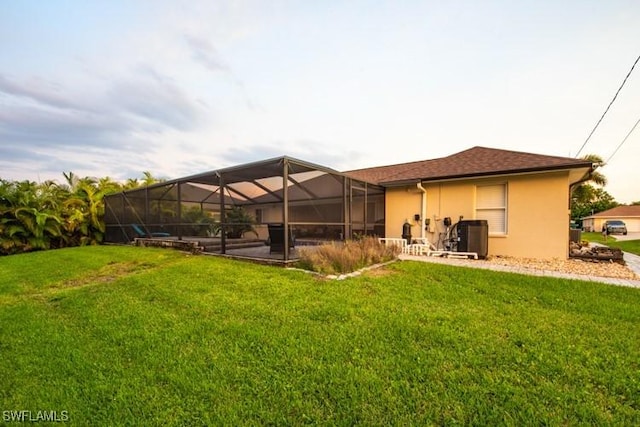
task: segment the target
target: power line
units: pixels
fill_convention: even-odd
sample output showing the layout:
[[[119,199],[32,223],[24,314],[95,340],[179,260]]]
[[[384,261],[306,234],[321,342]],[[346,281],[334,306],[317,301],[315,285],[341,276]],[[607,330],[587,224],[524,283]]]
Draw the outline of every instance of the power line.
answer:
[[[638,56],[623,81],[621,85],[618,89],[613,98],[600,118],[578,151],[575,157],[577,158],[580,154],[594,133],[605,116],[616,99],[621,90],[624,86],[627,80],[633,71],[635,66],[638,62],[640,60],[640,56]]]
[[[631,134],[640,123],[640,117],[638,120],[631,129],[622,141],[616,148],[606,161],[605,163],[609,163],[609,162],[626,141]]]

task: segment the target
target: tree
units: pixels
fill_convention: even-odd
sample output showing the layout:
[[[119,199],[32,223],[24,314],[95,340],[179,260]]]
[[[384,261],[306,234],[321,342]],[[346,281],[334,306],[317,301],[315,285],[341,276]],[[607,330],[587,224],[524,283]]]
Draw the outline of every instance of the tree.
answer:
[[[81,177],[71,172],[63,172],[64,181],[61,185],[52,180],[39,183],[31,181],[9,181],[0,179],[0,255],[10,254],[34,250],[102,243],[105,234],[104,215],[105,206],[103,198],[107,194],[165,181],[154,177],[150,172],[144,171],[142,180],[129,179],[123,185],[107,177],[103,178]]]
[[[607,184],[607,179],[603,174],[595,169],[591,174],[588,180],[574,187],[571,196],[571,219],[578,220],[587,216],[610,209],[619,205],[611,195],[602,188]],[[586,154],[582,159],[591,161],[594,165],[594,169],[602,167],[606,164],[600,156],[593,154]]]
[[[597,171],[597,169],[605,166],[606,164],[603,159],[599,155],[593,154],[588,154],[584,156],[581,159],[591,161],[594,166],[594,171],[592,172],[588,181],[598,185],[602,187],[606,186],[607,182],[607,178],[601,173]]]
[[[607,210],[620,205],[610,194],[603,189],[594,187],[590,185],[587,185],[579,191],[583,192],[581,200],[573,200],[571,211],[571,216],[573,220],[578,220],[587,216]]]
[[[158,183],[162,182],[165,180],[159,178],[155,178],[149,171],[144,171],[143,174],[142,185],[147,186],[149,186]]]

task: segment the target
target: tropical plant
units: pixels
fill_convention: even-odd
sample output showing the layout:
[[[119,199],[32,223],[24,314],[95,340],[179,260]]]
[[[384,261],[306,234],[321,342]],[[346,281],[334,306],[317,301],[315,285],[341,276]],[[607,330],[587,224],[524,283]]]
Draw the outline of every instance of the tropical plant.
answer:
[[[61,236],[60,224],[61,220],[58,216],[51,212],[41,211],[35,208],[25,207],[19,207],[14,212],[15,217],[23,227],[22,230],[16,228],[15,233],[21,232],[26,242],[26,246],[23,250],[28,250],[48,249],[52,247],[52,243],[57,242]]]
[[[214,236],[218,235],[221,229],[220,224],[212,217],[210,213],[198,207],[185,207],[183,206],[181,215],[183,223],[187,223],[186,230],[189,234],[196,236]]]
[[[31,181],[11,181],[0,179],[0,255],[4,255],[36,250],[99,243],[103,241],[105,229],[103,218],[105,209],[103,199],[106,194],[141,185],[149,185],[162,180],[153,177],[150,172],[143,172],[144,180],[131,179],[122,185],[108,177],[98,179],[90,177],[81,177],[71,172],[63,172],[64,180],[62,184],[52,181],[38,183]]]
[[[226,236],[230,238],[241,238],[246,233],[250,232],[254,234],[258,237],[258,234],[254,227],[255,221],[254,217],[249,214],[242,206],[234,206],[225,212],[225,224]]]
[[[591,161],[594,166],[594,170],[590,175],[588,180],[574,187],[571,194],[571,219],[578,220],[585,217],[614,207],[619,205],[611,195],[605,191],[603,187],[607,185],[607,178],[600,172],[597,169],[605,166],[606,164],[601,157],[595,154],[587,154],[581,159]]]

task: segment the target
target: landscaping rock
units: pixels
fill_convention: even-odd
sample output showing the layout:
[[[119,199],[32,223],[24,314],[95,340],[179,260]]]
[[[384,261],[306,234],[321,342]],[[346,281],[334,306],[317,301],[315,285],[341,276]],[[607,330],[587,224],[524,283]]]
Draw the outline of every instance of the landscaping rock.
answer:
[[[617,248],[611,248],[603,246],[592,246],[576,243],[572,243],[570,249],[570,258],[581,259],[589,261],[612,261],[624,265],[623,252]]]
[[[585,260],[576,258],[544,260],[526,258],[504,257],[497,257],[493,256],[488,258],[486,262],[494,264],[527,269],[550,271],[597,277],[607,277],[623,279],[637,280],[638,278],[635,273],[623,264],[609,260],[604,261],[591,258]]]

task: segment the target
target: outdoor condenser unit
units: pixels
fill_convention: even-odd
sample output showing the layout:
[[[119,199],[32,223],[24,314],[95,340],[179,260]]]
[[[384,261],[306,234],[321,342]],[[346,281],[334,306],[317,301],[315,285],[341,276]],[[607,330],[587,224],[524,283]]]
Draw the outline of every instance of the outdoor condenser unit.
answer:
[[[460,220],[457,225],[457,235],[458,237],[457,252],[475,252],[480,259],[486,259],[488,252],[488,222],[485,220]]]

